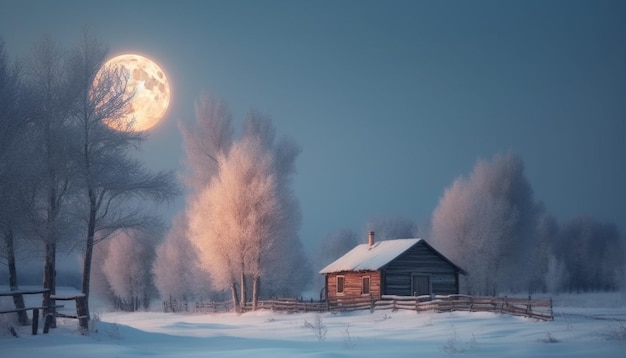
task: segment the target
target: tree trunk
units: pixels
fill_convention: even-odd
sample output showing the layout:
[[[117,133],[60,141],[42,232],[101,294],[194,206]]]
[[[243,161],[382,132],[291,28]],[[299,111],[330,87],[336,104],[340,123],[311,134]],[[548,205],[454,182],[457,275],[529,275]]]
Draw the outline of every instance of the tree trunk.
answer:
[[[18,289],[16,264],[13,232],[10,228],[4,235],[6,243],[8,260],[9,279],[10,291],[17,291]],[[25,308],[25,305],[23,295],[17,294],[13,296],[14,305],[16,309],[21,309]],[[18,321],[20,325],[29,325],[27,311],[17,311],[18,317]]]
[[[86,319],[81,322],[81,332],[88,333],[88,322],[90,318],[89,303],[88,305],[89,300],[90,278],[92,262],[93,250],[95,233],[96,211],[96,196],[93,190],[91,188],[88,193],[89,195],[90,207],[87,231],[84,262],[83,263],[83,271],[81,287],[81,291],[85,296],[85,313]]]
[[[55,278],[56,274],[55,269],[56,247],[56,241],[52,238],[47,238],[45,248],[44,270],[43,281],[43,288],[50,290],[43,294],[42,306],[44,307],[42,318],[46,319],[50,315],[52,316],[49,327],[52,328],[56,328],[56,317],[54,308],[47,308],[55,305],[55,301],[49,297],[55,294],[55,289],[56,285]]]
[[[253,310],[255,310],[257,309],[258,299],[258,294],[260,287],[260,278],[259,276],[255,276],[253,280],[253,291],[252,293],[253,297],[252,298]]]
[[[76,307],[77,315],[79,322],[79,330],[83,336],[88,334],[88,323],[89,319],[87,312],[85,297],[79,295],[76,299]]]
[[[231,285],[231,292],[233,305],[233,309],[235,312],[239,312],[238,301],[237,299],[238,295],[236,285],[237,284],[233,281]]]
[[[242,265],[242,269],[240,279],[240,306],[241,312],[245,312],[246,298],[245,276],[243,269],[243,263]]]

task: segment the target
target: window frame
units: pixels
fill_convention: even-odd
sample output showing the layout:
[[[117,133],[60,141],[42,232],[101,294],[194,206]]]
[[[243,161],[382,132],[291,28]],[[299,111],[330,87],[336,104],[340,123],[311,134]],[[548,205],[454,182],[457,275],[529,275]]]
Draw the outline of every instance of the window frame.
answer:
[[[361,276],[361,295],[365,296],[369,296],[371,293],[371,276],[367,275],[368,276]],[[367,292],[365,292],[365,286],[366,288],[365,282],[367,279]]]
[[[345,279],[345,275],[338,275],[335,277],[336,283],[336,293],[339,297],[340,296],[345,294],[345,285],[346,281]],[[340,280],[341,282],[341,291],[340,288]]]

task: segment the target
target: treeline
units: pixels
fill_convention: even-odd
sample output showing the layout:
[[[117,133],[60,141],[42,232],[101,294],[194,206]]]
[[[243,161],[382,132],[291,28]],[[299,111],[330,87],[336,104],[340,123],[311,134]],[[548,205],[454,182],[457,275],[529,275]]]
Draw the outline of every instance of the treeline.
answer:
[[[341,230],[326,236],[317,255],[317,263],[320,268],[342,255],[364,239],[368,230],[375,230],[379,240],[417,236],[425,239],[469,274],[461,277],[461,289],[464,293],[476,295],[493,295],[501,293],[576,292],[626,290],[626,241],[615,225],[583,216],[560,223],[534,196],[532,188],[524,173],[524,163],[517,155],[510,154],[496,155],[490,160],[479,160],[469,175],[459,177],[445,190],[429,224],[419,231],[411,219],[399,218],[373,218],[359,237],[354,230]]]
[[[148,214],[144,209],[146,200],[159,202],[173,198],[179,191],[173,172],[150,172],[132,155],[146,135],[133,129],[133,121],[123,120],[133,96],[125,92],[128,75],[122,68],[102,66],[106,59],[107,47],[85,31],[70,49],[46,38],[36,43],[27,58],[12,62],[0,40],[0,256],[8,270],[11,289],[18,289],[18,261],[40,259],[43,270],[42,285],[54,294],[56,290],[56,262],[59,253],[80,252],[82,259],[81,292],[89,298],[94,247],[125,230],[145,230],[159,226],[159,219]],[[104,123],[117,122],[123,130],[113,130]],[[46,294],[42,306],[50,305]]]
[[[578,217],[562,224],[539,202],[534,197],[532,187],[525,176],[523,161],[516,154],[495,155],[490,161],[482,160],[478,161],[469,176],[456,179],[446,190],[433,214],[429,238],[434,246],[470,273],[464,278],[465,290],[472,294],[492,294],[502,292],[575,292],[625,289],[625,247],[624,239],[614,224],[600,222],[590,217]]]

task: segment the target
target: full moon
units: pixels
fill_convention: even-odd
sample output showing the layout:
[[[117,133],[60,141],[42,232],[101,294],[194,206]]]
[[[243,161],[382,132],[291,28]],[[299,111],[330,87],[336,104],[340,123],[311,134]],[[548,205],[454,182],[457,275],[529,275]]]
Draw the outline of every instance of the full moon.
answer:
[[[128,95],[134,93],[133,99],[129,104],[128,114],[122,119],[125,124],[133,120],[133,130],[145,131],[153,127],[160,121],[167,111],[170,100],[170,90],[168,81],[162,69],[153,61],[143,56],[135,54],[123,54],[110,59],[104,64],[102,68],[110,66],[122,66],[128,73],[128,79],[125,91]],[[115,130],[123,130],[123,126],[117,125],[114,120],[106,124]]]

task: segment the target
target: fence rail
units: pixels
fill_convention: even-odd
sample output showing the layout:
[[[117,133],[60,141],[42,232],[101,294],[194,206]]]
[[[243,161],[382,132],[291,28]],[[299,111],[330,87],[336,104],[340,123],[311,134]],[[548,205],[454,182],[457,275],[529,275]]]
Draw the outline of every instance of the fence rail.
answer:
[[[320,312],[343,312],[361,310],[375,311],[380,310],[410,310],[418,312],[432,311],[441,312],[461,311],[502,313],[533,318],[543,320],[553,320],[552,298],[544,299],[502,297],[484,297],[460,295],[414,296],[390,296],[384,295],[379,301],[367,296],[350,298],[338,298],[327,301],[308,301],[286,298],[259,301],[256,308],[291,313]],[[195,312],[210,313],[231,311],[233,307],[231,302],[198,302],[191,304],[174,300],[163,302],[164,312]],[[252,304],[248,303],[245,307],[246,312],[252,310]]]

